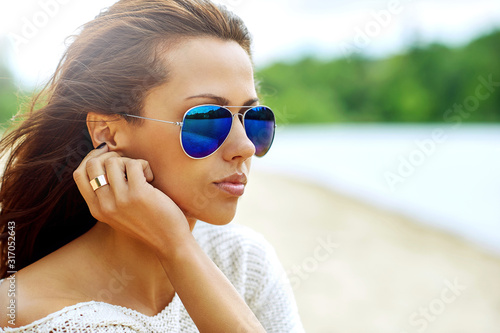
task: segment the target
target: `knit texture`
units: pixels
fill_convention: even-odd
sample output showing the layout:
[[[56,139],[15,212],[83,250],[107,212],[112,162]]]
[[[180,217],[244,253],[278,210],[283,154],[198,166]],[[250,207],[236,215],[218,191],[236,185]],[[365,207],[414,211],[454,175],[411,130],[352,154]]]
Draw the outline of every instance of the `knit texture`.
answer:
[[[263,237],[249,228],[240,225],[214,226],[199,221],[192,232],[202,248],[232,283],[262,324],[267,332],[283,333],[304,331],[300,320],[291,288],[284,271],[273,249]],[[155,316],[147,316],[136,311],[123,307],[95,301],[79,303],[65,308],[23,327],[15,328],[0,328],[0,332],[64,332],[79,333],[100,332],[113,333],[146,332],[199,332],[176,293],[171,303],[163,310]]]

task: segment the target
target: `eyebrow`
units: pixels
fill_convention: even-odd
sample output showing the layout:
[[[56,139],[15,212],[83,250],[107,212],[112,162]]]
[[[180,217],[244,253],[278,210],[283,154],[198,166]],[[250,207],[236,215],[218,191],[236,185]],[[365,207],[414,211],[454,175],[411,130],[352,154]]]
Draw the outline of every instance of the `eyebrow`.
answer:
[[[212,94],[201,94],[199,95],[191,96],[185,99],[188,100],[198,98],[203,98],[215,100],[218,105],[223,106],[230,106],[229,100],[223,97]],[[259,98],[253,98],[248,100],[242,105],[237,105],[240,106],[250,106],[260,101]]]

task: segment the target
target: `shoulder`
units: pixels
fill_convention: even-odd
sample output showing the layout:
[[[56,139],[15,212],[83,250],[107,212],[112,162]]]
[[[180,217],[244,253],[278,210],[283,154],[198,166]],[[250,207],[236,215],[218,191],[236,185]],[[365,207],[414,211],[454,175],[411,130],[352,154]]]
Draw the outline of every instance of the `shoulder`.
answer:
[[[31,323],[63,308],[69,304],[67,299],[58,298],[56,291],[59,289],[57,283],[47,283],[47,279],[40,277],[36,278],[29,270],[24,269],[4,279],[0,285],[0,327],[20,327]]]
[[[267,248],[270,246],[263,236],[249,227],[237,224],[231,224],[219,226],[199,221],[194,228],[193,233],[198,242],[202,247],[206,248],[218,247],[225,244],[238,245],[241,247],[254,247]]]
[[[110,324],[117,325],[119,322],[120,331],[125,333],[130,332],[144,331],[144,328],[138,320],[123,311],[118,307],[114,307],[105,303],[90,301],[67,306],[29,323],[21,322],[16,317],[16,311],[14,311],[12,318],[6,325],[0,325],[0,332],[22,333],[31,332],[67,332],[69,330],[74,333],[85,332],[108,332]]]
[[[231,281],[236,288],[240,293],[244,294],[247,299],[262,289],[272,285],[278,281],[283,281],[284,276],[284,272],[273,247],[261,234],[245,226],[234,224],[219,226],[210,225],[203,222],[198,222],[193,232],[193,234],[202,248],[207,254]]]
[[[74,285],[75,278],[82,278],[72,267],[70,263],[69,257],[64,255],[60,249],[20,270],[3,281],[0,285],[0,327],[19,327],[28,325],[52,314],[76,304],[82,303],[90,300]],[[11,311],[15,320],[9,321],[4,318],[10,318]],[[11,306],[6,310],[5,305]],[[5,316],[4,313],[9,315]]]
[[[232,224],[221,226],[214,226],[199,221],[192,233],[207,254],[228,278],[241,295],[268,332],[303,332],[292,290],[285,271],[279,261],[274,249],[262,235],[251,229],[242,225]]]
[[[232,224],[221,226],[215,226],[202,222],[198,222],[192,233],[200,245],[216,264],[227,262],[227,264],[240,265],[268,266],[270,264],[278,264],[274,249],[268,241],[259,233],[245,226],[236,224]]]

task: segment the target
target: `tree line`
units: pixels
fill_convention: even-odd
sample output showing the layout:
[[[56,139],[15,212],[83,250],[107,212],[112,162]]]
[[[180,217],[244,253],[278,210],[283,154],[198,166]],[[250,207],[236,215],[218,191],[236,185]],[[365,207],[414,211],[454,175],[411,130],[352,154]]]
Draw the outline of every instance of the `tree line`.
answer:
[[[264,103],[276,110],[278,122],[293,123],[364,122],[500,122],[500,30],[471,41],[467,46],[451,48],[441,44],[415,45],[405,53],[381,59],[371,59],[358,54],[348,58],[323,61],[312,57],[308,57],[294,63],[276,63],[259,70],[257,74]]]
[[[381,59],[372,59],[359,54],[346,58],[324,61],[310,56],[293,63],[279,62],[257,70],[256,75],[264,103],[274,109],[279,123],[397,122],[500,122],[500,30],[478,38],[467,45],[453,48],[441,44],[415,45],[404,53]],[[17,111],[25,96],[13,84],[13,77],[5,63],[0,62],[0,122],[5,124]]]

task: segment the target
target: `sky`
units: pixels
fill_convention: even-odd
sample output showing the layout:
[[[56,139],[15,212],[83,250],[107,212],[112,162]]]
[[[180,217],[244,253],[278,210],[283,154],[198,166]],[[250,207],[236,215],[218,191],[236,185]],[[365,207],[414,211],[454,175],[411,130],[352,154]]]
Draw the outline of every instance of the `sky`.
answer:
[[[323,58],[334,58],[349,57],[355,51],[379,57],[401,52],[414,41],[429,42],[437,41],[452,45],[461,45],[482,34],[500,28],[500,1],[496,0],[441,0],[437,1],[415,0],[375,0],[371,1],[349,0],[215,0],[225,5],[243,18],[254,38],[254,58],[257,66],[264,66],[275,61],[293,61],[308,54]],[[95,17],[101,9],[113,4],[116,0],[24,0],[20,1],[3,1],[0,5],[0,37],[4,38],[0,46],[9,50],[8,60],[15,72],[20,86],[42,85],[54,70],[65,48],[64,43],[66,37],[76,32],[79,26]]]

